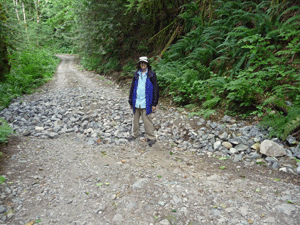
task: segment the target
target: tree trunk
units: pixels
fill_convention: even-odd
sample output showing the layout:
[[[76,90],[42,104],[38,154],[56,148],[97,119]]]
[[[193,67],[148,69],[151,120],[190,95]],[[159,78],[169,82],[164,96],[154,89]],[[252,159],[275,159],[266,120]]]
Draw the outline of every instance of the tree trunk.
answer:
[[[29,39],[27,27],[26,16],[24,3],[22,2],[23,13],[24,19],[25,29],[28,41],[29,43]]]
[[[5,74],[8,74],[10,70],[10,66],[8,58],[8,54],[7,47],[8,45],[6,41],[7,39],[8,38],[6,33],[2,32],[0,34],[0,81],[6,80],[5,79]],[[4,12],[4,11],[1,1],[0,3],[0,30],[2,30],[4,25],[6,24],[7,20],[7,18]]]
[[[36,10],[37,22],[38,25],[40,21],[39,9],[40,1],[40,0],[35,0],[34,2]]]
[[[17,7],[17,0],[13,0],[13,1],[15,8],[17,18],[20,23],[20,19]]]

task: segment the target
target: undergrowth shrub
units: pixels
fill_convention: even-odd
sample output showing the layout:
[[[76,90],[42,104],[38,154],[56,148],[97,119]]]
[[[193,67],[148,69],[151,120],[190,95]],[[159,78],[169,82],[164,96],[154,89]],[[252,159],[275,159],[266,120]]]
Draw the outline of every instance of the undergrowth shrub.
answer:
[[[283,115],[283,112],[274,112],[264,117],[260,123],[261,127],[269,127],[273,128],[270,131],[270,136],[275,136],[284,140],[285,140],[290,133],[296,130],[299,130],[300,126],[300,107],[291,107],[289,110],[287,116]],[[298,133],[298,139],[300,136],[298,131]]]
[[[95,70],[97,70],[99,66],[99,64],[100,66],[103,60],[100,56],[91,56],[85,55],[80,58],[80,64],[86,69],[90,71]]]
[[[198,113],[208,115],[215,112],[215,109],[225,109],[232,115],[237,115],[244,117],[249,115],[266,116],[265,122],[278,117],[278,123],[264,122],[264,124],[276,127],[272,130],[282,138],[286,138],[288,133],[297,130],[298,122],[298,117],[294,117],[300,104],[300,78],[299,74],[300,34],[300,7],[292,1],[272,1],[268,0],[260,1],[232,1],[218,0],[213,3],[214,7],[206,8],[201,5],[201,1],[194,1],[183,6],[185,10],[180,17],[191,24],[186,26],[187,34],[169,48],[162,59],[156,66],[160,86],[163,94],[170,95],[175,103],[182,105],[196,104],[203,109]],[[283,114],[278,105],[274,107],[275,103],[267,103],[271,96],[283,102],[290,101],[294,107],[287,109]],[[210,17],[203,17],[204,11],[214,9]],[[269,114],[273,109],[276,113],[271,115]]]
[[[0,83],[0,105],[2,108],[7,106],[11,100],[23,94],[27,94],[32,92],[36,88],[48,81],[54,74],[58,64],[59,60],[51,51],[46,49],[42,49],[30,48],[31,49],[24,50],[20,52],[14,52],[10,59],[11,65],[12,65],[10,73],[6,77],[6,81]]]
[[[7,138],[11,133],[12,132],[10,127],[6,121],[4,119],[0,118],[0,143],[7,142]],[[1,153],[0,151],[0,155],[1,157]]]

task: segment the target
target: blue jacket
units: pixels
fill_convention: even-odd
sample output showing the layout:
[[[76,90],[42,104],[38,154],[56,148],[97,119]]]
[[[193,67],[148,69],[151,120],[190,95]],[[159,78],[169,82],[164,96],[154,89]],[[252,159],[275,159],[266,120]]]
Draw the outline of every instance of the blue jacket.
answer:
[[[146,114],[148,115],[152,113],[152,106],[156,106],[158,104],[159,94],[157,80],[156,74],[152,69],[151,71],[151,67],[148,67],[148,70],[146,82],[146,109]],[[132,80],[131,89],[130,87],[129,103],[132,107],[133,109],[134,114],[135,112],[135,106],[137,95],[137,90],[139,75],[138,71],[136,71]]]

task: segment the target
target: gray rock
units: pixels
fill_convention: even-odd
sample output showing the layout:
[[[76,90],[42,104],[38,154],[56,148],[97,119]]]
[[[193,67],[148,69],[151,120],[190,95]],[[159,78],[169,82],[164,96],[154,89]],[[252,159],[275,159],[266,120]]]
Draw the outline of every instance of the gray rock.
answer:
[[[136,203],[132,202],[131,202],[127,204],[126,203],[126,208],[130,210],[131,209],[136,206]]]
[[[292,145],[296,143],[296,138],[290,135],[288,136],[287,136],[286,140],[290,146],[291,145]]]
[[[227,140],[228,136],[228,133],[227,132],[223,132],[220,136],[219,134],[219,138],[222,140]]]
[[[286,167],[283,167],[278,170],[286,173],[288,172]]]
[[[124,220],[121,214],[117,214],[113,217],[112,221],[114,225],[118,225],[124,223]]]
[[[286,152],[284,148],[280,145],[272,141],[268,140],[264,140],[261,144],[260,149],[260,153],[268,156],[275,157],[282,156],[286,155]]]
[[[278,205],[274,208],[277,210],[284,213],[289,216],[290,216],[295,209],[296,207],[292,204],[281,204],[283,205]]]
[[[233,154],[237,154],[238,152],[239,151],[234,148],[230,148],[230,153]]]
[[[217,217],[221,216],[221,211],[217,209],[211,209],[211,213],[214,214],[212,215]]]
[[[178,198],[175,194],[175,196],[173,196],[173,200],[175,204],[177,204],[181,202],[182,200],[179,196]]]
[[[58,133],[52,132],[48,134],[49,137],[53,139],[53,138],[57,138],[58,137]]]
[[[252,154],[251,154],[250,158],[253,159],[257,159],[261,157],[261,155],[255,152]]]
[[[62,121],[60,120],[58,120],[54,122],[54,131],[58,132],[61,128],[62,124]]]
[[[300,151],[299,153],[295,153],[294,156],[298,159],[300,159]]]
[[[201,225],[201,223],[197,221],[192,221],[188,224],[191,225]]]
[[[158,224],[165,225],[170,225],[170,222],[166,219],[165,219],[159,222],[161,223]]]
[[[221,141],[218,141],[214,143],[214,150],[218,150],[221,146]]]
[[[223,146],[227,148],[227,149],[231,149],[233,147],[231,143],[229,142],[223,142],[222,145]]]
[[[236,155],[235,154],[233,161],[236,162],[242,161],[243,155],[245,154],[240,153],[242,154]]]
[[[257,136],[252,140],[255,142],[261,142],[261,138]]]
[[[243,151],[247,150],[248,146],[243,144],[238,144],[238,145],[234,147],[237,151]]]
[[[94,145],[96,143],[95,140],[91,138],[91,139],[88,140],[87,144],[90,145]]]
[[[260,147],[260,143],[256,143],[252,145],[251,144],[251,148],[257,151],[259,151]]]
[[[276,163],[277,159],[273,157],[267,157],[266,156],[265,161],[274,163],[275,161]]]
[[[143,178],[139,180],[134,183],[133,186],[134,189],[140,189],[141,188],[150,181],[148,178]]]
[[[240,144],[240,141],[237,139],[229,139],[228,141],[233,144],[236,145]]]
[[[296,170],[297,174],[299,174],[300,176],[300,166],[299,167],[298,166]]]
[[[5,191],[8,195],[9,194],[11,193],[11,190],[7,187],[6,186]]]
[[[230,122],[232,118],[229,116],[225,115],[222,119],[222,122]]]
[[[241,144],[248,145],[252,145],[250,144],[249,144],[248,139],[249,141],[249,137],[243,136],[235,138],[238,139],[240,143]]]
[[[165,202],[164,201],[160,201],[159,200],[158,205],[163,206],[165,205]]]
[[[0,214],[3,213],[7,212],[6,211],[6,209],[2,206],[0,204]]]
[[[275,171],[276,170],[279,168],[279,164],[276,160],[272,165],[272,167]]]
[[[215,122],[212,122],[210,125],[212,129],[214,129],[219,125]]]

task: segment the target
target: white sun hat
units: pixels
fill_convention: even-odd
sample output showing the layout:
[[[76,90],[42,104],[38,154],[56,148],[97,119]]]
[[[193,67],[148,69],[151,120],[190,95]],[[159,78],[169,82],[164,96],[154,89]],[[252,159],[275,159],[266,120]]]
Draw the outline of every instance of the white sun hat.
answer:
[[[143,57],[139,57],[139,62],[137,63],[144,62],[148,63],[148,58],[145,56],[141,56]]]

